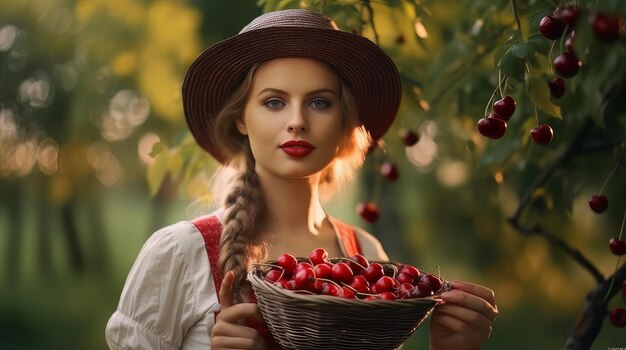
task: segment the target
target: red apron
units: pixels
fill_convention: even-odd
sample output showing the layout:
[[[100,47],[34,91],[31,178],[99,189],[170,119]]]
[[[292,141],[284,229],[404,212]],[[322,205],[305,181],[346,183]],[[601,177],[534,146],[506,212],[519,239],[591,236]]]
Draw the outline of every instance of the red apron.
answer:
[[[195,219],[192,222],[200,232],[204,240],[217,295],[219,300],[219,293],[223,277],[218,265],[220,241],[221,236],[222,226],[218,218],[214,215],[209,215]],[[361,253],[361,249],[353,228],[349,225],[338,220],[334,220],[345,251],[348,257]],[[248,319],[246,325],[256,329],[265,339],[270,350],[281,350],[280,346],[273,338],[266,324],[260,323],[252,319]],[[251,298],[255,303],[256,299],[253,293]],[[218,312],[215,312],[216,317]]]

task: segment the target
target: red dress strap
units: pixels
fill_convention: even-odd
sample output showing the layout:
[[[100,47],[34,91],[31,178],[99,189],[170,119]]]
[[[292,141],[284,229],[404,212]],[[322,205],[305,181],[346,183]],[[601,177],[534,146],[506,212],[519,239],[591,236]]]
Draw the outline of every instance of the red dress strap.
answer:
[[[206,250],[210,264],[211,271],[215,285],[217,296],[219,302],[219,292],[223,278],[222,273],[219,268],[219,252],[222,227],[221,223],[216,216],[212,215],[200,217],[192,221],[192,222],[200,232],[204,240]]]
[[[209,215],[195,219],[192,222],[200,232],[204,240],[206,250],[210,264],[211,271],[215,286],[218,300],[219,302],[219,294],[223,277],[219,267],[219,256],[222,227],[221,223],[215,215]],[[254,328],[264,337],[270,350],[281,350],[279,344],[274,340],[268,327],[264,324],[259,322],[252,318],[249,318],[246,323],[247,326]],[[252,292],[251,301],[256,302],[255,296]],[[216,318],[219,312],[215,312]]]
[[[355,232],[353,227],[341,221],[334,219],[334,222],[336,226],[343,245],[345,251],[348,257],[353,256],[357,254],[363,254]]]

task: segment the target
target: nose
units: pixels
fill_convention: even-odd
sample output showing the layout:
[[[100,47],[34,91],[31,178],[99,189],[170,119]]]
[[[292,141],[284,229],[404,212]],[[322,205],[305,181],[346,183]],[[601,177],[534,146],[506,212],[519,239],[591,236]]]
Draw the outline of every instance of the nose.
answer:
[[[304,113],[301,108],[295,108],[287,124],[287,131],[294,133],[307,132],[309,127]]]

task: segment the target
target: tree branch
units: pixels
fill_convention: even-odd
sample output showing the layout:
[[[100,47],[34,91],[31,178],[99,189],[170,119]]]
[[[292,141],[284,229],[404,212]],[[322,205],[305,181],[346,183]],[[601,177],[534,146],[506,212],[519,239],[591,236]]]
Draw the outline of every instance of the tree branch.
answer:
[[[605,281],[604,277],[591,261],[584,256],[580,251],[570,246],[566,242],[555,235],[546,231],[537,225],[532,228],[527,228],[520,225],[518,221],[513,221],[509,218],[509,223],[518,231],[523,234],[528,235],[536,234],[543,237],[553,245],[564,251],[565,253],[569,255],[577,262],[584,267],[587,271],[591,273],[597,283],[601,283]]]
[[[375,42],[378,45],[380,45],[379,35],[378,34],[375,26],[374,19],[374,12],[370,2],[370,0],[363,0],[363,3],[367,10],[371,26],[374,34]]]
[[[616,270],[615,274],[603,282],[599,283],[597,287],[587,294],[586,301],[582,311],[579,317],[569,331],[568,336],[565,342],[564,349],[569,350],[583,350],[590,349],[601,329],[603,321],[607,313],[607,305],[610,299],[621,289],[626,277],[626,264],[622,264],[620,268]]]

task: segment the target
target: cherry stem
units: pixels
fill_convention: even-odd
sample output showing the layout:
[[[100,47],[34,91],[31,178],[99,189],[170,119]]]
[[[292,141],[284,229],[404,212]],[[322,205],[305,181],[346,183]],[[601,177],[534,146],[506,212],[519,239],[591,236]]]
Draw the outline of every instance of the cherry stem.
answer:
[[[538,111],[536,106],[534,106],[534,112],[535,118],[537,122],[537,125],[541,124],[540,123],[539,118]]]
[[[605,180],[600,190],[599,194],[602,194],[608,182],[612,177],[617,170],[621,165],[620,163],[617,163]]]
[[[517,26],[518,30],[521,32],[522,30],[521,23],[518,12],[515,0],[511,0],[511,6],[512,10]]]
[[[501,73],[500,69],[499,71],[498,86],[495,88],[485,108],[484,116],[485,118],[488,114],[488,111],[493,101],[495,96],[498,91],[502,96],[502,91],[500,87],[500,85],[502,82],[501,78],[500,80]],[[502,80],[506,80],[506,76],[505,78]]]
[[[335,285],[338,287],[342,287],[343,286],[338,283],[332,280],[323,278],[317,278],[317,280],[318,280],[334,284]]]
[[[626,209],[625,209],[623,218],[620,230],[618,239],[621,239],[622,237],[623,232],[625,223],[626,221]]]
[[[550,48],[547,58],[548,56],[548,62],[552,62],[553,53],[555,44],[556,44],[556,41],[553,41],[550,47]],[[551,75],[555,75],[554,70],[554,68],[552,64],[550,64],[550,69]]]
[[[604,304],[607,300],[609,297],[611,293],[610,292],[614,284],[616,276],[615,272],[611,279],[611,281],[607,290],[607,292],[601,302],[601,304]],[[621,256],[618,256],[616,264],[615,271],[616,272],[617,272],[618,269],[620,264]]]

